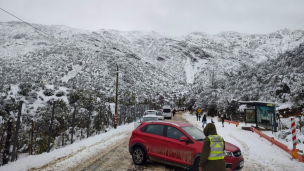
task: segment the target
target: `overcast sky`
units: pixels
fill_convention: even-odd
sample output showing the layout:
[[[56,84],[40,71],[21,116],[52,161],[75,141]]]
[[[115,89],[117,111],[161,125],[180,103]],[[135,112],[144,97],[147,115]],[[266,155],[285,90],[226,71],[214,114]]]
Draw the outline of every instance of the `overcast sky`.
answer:
[[[135,30],[144,31],[155,31],[165,35],[176,36],[185,35],[191,32],[204,32],[208,34],[217,34],[223,31],[234,31],[242,33],[259,34],[267,34],[284,28],[304,30],[304,0],[205,0],[0,0],[0,8],[5,10],[30,23],[34,23],[48,25],[64,25],[75,28],[87,30],[112,29],[123,31],[131,31]],[[16,21],[18,20],[0,9],[0,21],[4,22],[9,21]]]

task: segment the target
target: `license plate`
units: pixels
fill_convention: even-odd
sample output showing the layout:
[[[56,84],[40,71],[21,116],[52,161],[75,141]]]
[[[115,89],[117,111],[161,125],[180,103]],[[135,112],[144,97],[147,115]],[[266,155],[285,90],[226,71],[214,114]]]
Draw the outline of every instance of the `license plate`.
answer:
[[[239,166],[242,167],[243,167],[244,163],[244,161],[243,161],[241,162],[240,162]]]

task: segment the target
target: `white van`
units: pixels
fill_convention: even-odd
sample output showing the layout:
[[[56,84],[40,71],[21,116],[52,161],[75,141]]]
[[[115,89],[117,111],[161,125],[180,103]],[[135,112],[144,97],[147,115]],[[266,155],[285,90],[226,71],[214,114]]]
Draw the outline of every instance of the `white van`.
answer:
[[[162,108],[164,118],[165,118],[169,117],[171,120],[171,107],[169,106],[163,106],[163,110]]]

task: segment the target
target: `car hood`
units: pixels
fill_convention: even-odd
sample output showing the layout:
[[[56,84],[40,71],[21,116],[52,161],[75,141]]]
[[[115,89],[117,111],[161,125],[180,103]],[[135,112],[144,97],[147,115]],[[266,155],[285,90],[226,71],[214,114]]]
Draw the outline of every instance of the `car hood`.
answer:
[[[239,148],[237,146],[225,141],[225,150],[233,152],[238,151],[239,151]]]

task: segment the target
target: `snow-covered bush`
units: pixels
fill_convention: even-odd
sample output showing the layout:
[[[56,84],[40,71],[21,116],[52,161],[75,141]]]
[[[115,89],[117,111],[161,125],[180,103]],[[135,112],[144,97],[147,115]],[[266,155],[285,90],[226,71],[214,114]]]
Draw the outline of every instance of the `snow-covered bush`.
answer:
[[[290,130],[284,130],[282,131],[281,131],[277,133],[276,132],[276,137],[277,135],[278,139],[282,139],[282,140],[286,139],[287,136],[291,134]]]
[[[23,83],[19,84],[19,89],[21,89],[17,92],[20,94],[24,96],[27,96],[30,91],[31,91],[32,85],[31,83]]]
[[[54,90],[50,89],[45,89],[43,92],[44,95],[47,96],[53,96],[54,94]]]
[[[26,98],[26,101],[27,99],[29,103],[32,104],[37,100],[37,96],[38,96],[36,92],[30,92]]]
[[[44,101],[44,98],[40,96],[39,95],[39,99],[42,101]]]
[[[61,97],[65,95],[65,92],[61,90],[60,90],[56,92],[56,96],[59,97]]]
[[[36,83],[32,85],[32,89],[36,91],[39,91],[41,88],[41,84]]]

